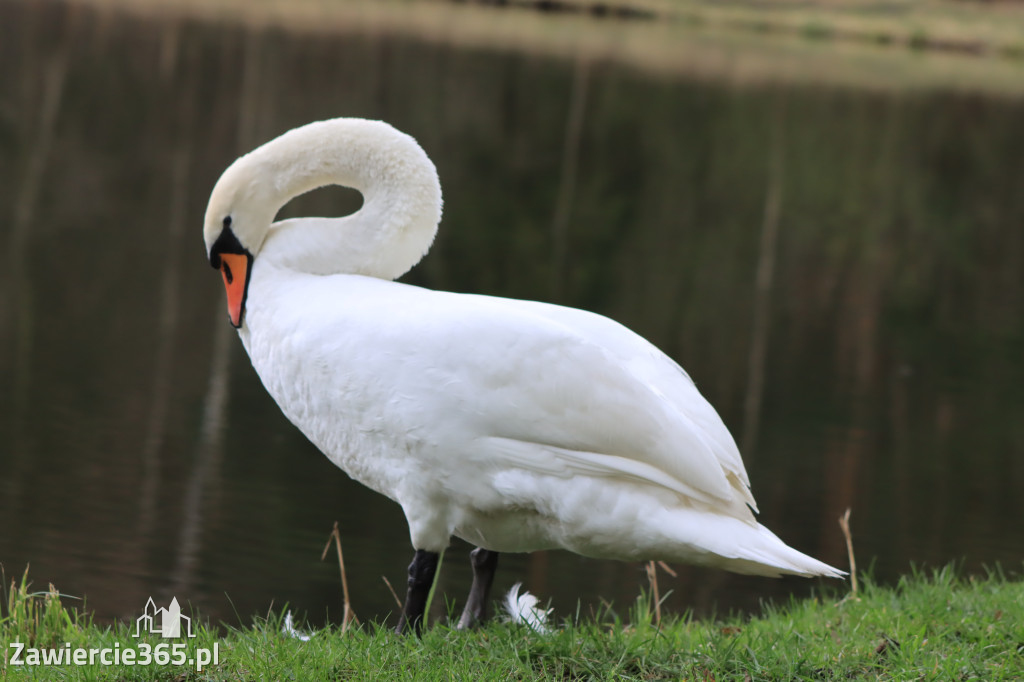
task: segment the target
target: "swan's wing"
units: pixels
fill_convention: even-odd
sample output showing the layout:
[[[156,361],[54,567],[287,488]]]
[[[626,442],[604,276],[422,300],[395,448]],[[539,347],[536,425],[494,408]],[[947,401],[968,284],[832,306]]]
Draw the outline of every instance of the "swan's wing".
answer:
[[[716,411],[700,393],[691,378],[679,365],[651,343],[622,325],[606,317],[582,310],[538,302],[509,299],[499,299],[507,306],[517,308],[530,315],[538,315],[570,329],[586,340],[599,346],[611,356],[611,361],[620,365],[655,394],[661,396],[690,423],[691,428],[699,432],[700,440],[717,459],[732,487],[739,491],[745,503],[757,511],[756,503],[749,490],[749,478],[734,439]]]
[[[464,432],[476,434],[490,464],[502,464],[546,474],[607,476],[647,481],[733,515],[749,517],[744,505],[754,503],[746,485],[746,475],[727,430],[684,372],[642,338],[606,318],[573,310],[505,299],[460,296],[462,305],[431,307],[432,322],[423,339],[435,360],[442,354],[450,360],[435,368],[446,377],[446,391],[462,396],[461,419],[467,420]],[[431,330],[443,330],[444,340],[432,337]],[[435,343],[448,348],[444,354],[437,353]]]
[[[753,503],[735,445],[713,410],[681,369],[642,338],[608,319],[581,311],[507,299],[436,292],[347,274],[331,278],[332,287],[317,277],[290,278],[287,285],[262,290],[274,312],[263,335],[279,342],[250,350],[254,365],[269,365],[279,376],[272,393],[289,416],[317,445],[336,456],[370,433],[406,434],[405,441],[421,443],[420,456],[438,458],[427,466],[458,467],[460,458],[475,459],[475,466],[493,470],[508,468],[562,476],[581,474],[646,481],[733,516],[753,519],[744,506]],[[332,390],[307,392],[271,360],[284,356],[294,357],[312,383]],[[262,319],[254,297],[249,320]],[[342,429],[337,414],[347,415]]]

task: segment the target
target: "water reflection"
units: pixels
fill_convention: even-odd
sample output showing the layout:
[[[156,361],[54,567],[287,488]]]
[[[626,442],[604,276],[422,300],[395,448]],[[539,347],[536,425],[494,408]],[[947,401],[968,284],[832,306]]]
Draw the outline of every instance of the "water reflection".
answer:
[[[340,115],[382,118],[417,137],[439,167],[446,197],[446,215],[434,251],[407,279],[434,288],[551,300],[599,311],[632,327],[681,360],[742,442],[764,522],[789,543],[830,563],[846,565],[836,517],[850,505],[859,559],[889,580],[913,562],[1018,563],[1024,535],[1014,501],[1024,486],[1024,333],[1024,219],[1022,102],[953,94],[880,95],[845,89],[729,86],[641,76],[626,68],[351,34],[330,38],[185,22],[149,22],[37,4],[0,4],[0,201],[6,260],[0,291],[0,520],[0,558],[10,578],[31,561],[34,579],[86,597],[101,618],[136,616],[148,596],[186,600],[213,619],[233,622],[287,602],[317,620],[341,615],[337,567],[318,558],[335,519],[340,522],[356,611],[363,621],[395,609],[381,575],[400,586],[411,553],[400,509],[346,479],[284,420],[261,386],[224,319],[221,286],[204,259],[199,229],[208,192],[226,163],[258,143],[306,121]],[[522,579],[564,614],[608,600],[625,607],[646,578],[638,565],[589,561],[555,552],[504,558],[498,588]],[[810,583],[746,578],[683,567],[668,606],[675,609],[756,608],[759,598],[806,591]],[[352,195],[321,190],[292,203],[288,215],[335,214],[353,209]],[[471,580],[464,545],[456,544],[443,566],[442,589],[461,600]]]

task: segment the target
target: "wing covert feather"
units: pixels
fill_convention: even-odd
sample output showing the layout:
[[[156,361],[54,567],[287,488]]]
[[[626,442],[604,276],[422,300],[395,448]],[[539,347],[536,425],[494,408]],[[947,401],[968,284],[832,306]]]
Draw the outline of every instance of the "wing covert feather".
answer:
[[[472,402],[473,418],[480,421],[478,434],[531,445],[559,462],[550,465],[589,475],[623,476],[660,485],[678,493],[724,509],[752,503],[738,451],[733,458],[727,447],[736,448],[717,415],[682,369],[644,339],[606,318],[556,306],[484,297],[468,297],[480,300],[481,315],[459,321],[461,337],[491,348],[507,349],[498,362],[476,364],[468,374],[478,381],[484,377],[489,399]],[[527,451],[510,446],[496,449],[509,457],[514,450],[521,456]],[[570,311],[572,319],[557,319],[551,312]],[[720,426],[728,441],[702,423]],[[543,460],[532,457],[533,467],[544,469]],[[471,353],[458,354],[462,364]],[[517,465],[530,468],[524,460]]]

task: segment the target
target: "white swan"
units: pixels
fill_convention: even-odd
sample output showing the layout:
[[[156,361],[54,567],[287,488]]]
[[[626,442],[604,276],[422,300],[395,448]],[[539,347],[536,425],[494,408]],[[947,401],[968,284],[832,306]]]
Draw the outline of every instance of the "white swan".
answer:
[[[287,417],[338,466],[357,480],[402,505],[415,554],[402,621],[417,630],[439,555],[454,534],[474,544],[474,581],[461,625],[483,618],[498,553],[564,548],[589,557],[635,560],[659,559],[704,564],[742,573],[841,576],[842,572],[792,549],[754,519],[756,507],[741,457],[727,428],[684,371],[650,343],[612,320],[590,312],[535,302],[433,291],[391,281],[416,264],[430,247],[441,215],[441,192],[435,167],[415,141],[382,122],[337,118],[296,128],[233,162],[214,187],[205,217],[204,236],[211,264],[223,272],[230,316],[261,380]],[[279,209],[297,195],[331,183],[355,188],[364,194],[363,208],[348,217],[273,220]]]

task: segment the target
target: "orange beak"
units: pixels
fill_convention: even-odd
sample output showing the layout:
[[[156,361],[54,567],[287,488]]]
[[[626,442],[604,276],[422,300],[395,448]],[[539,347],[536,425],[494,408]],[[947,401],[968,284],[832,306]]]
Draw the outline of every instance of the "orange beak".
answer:
[[[242,254],[232,253],[222,253],[220,257],[220,268],[226,289],[228,310],[231,323],[235,328],[241,327],[244,313],[250,274],[252,256],[247,253]]]

